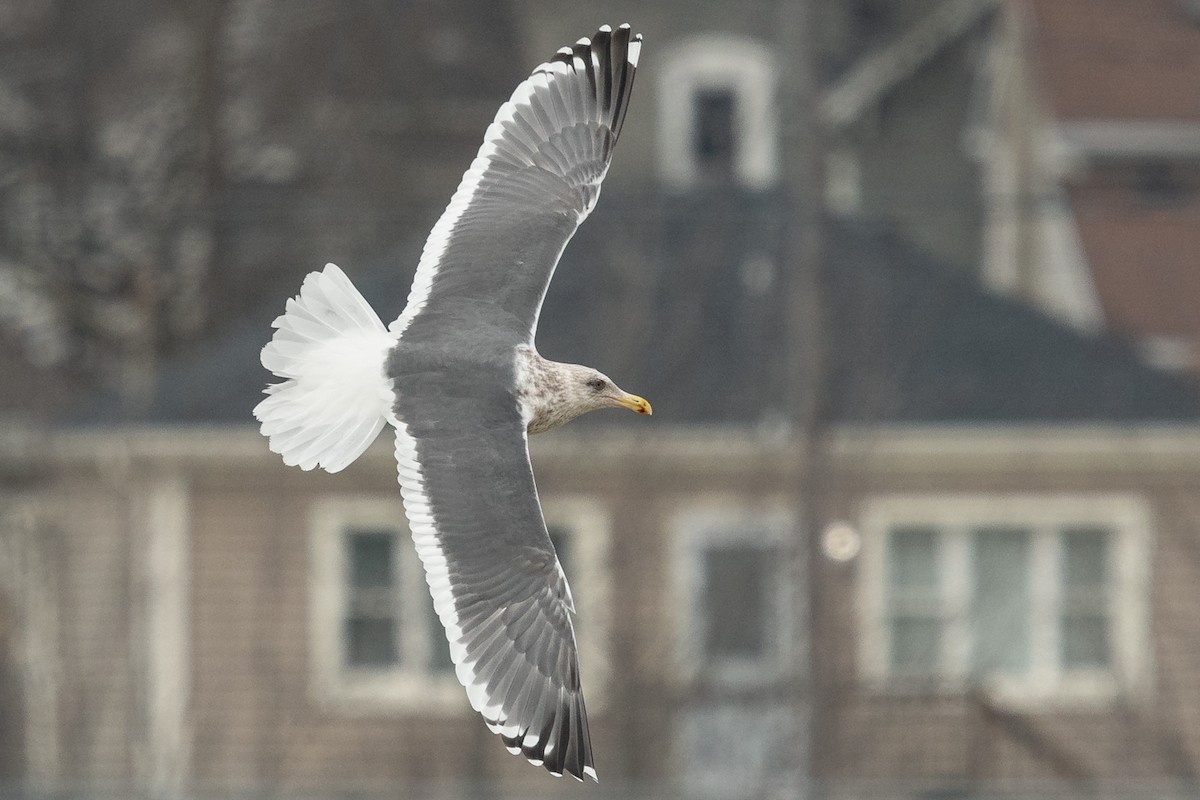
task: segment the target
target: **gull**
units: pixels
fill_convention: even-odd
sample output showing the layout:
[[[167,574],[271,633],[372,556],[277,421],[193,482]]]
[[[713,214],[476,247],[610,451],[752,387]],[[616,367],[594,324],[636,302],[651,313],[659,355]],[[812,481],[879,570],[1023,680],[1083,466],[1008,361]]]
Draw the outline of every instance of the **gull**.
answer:
[[[652,406],[593,368],[545,360],[533,345],[540,308],[561,252],[595,205],[625,118],[642,40],[623,24],[562,48],[521,83],[487,129],[481,148],[425,243],[404,312],[387,328],[344,273],[333,263],[308,275],[273,325],[275,332],[261,354],[262,365],[283,381],[270,385],[254,412],[271,449],[289,465],[337,472],[352,463],[388,424],[394,428],[398,478],[408,523],[458,677],[472,706],[510,750],[556,775],[596,778],[572,623],[573,599],[543,519],[528,451],[528,435],[547,431],[589,411],[615,406],[650,415]]]

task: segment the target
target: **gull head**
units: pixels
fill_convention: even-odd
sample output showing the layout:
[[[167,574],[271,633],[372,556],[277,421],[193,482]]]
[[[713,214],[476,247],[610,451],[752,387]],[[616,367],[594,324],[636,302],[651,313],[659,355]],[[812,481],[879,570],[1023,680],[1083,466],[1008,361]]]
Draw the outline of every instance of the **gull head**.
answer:
[[[622,390],[612,379],[595,369],[579,365],[552,362],[535,355],[524,363],[518,379],[520,401],[530,434],[544,432],[588,412],[605,408],[624,408],[646,416],[653,413],[649,402],[641,397]]]

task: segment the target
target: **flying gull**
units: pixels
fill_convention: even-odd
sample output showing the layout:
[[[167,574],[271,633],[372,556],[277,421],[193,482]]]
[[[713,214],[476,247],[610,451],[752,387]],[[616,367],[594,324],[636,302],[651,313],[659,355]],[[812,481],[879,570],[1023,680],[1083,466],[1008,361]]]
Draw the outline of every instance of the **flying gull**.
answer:
[[[549,282],[565,245],[595,205],[627,108],[642,40],[623,24],[615,32],[606,25],[536,68],[499,110],[474,161],[428,237],[403,314],[387,328],[339,268],[332,264],[305,277],[299,296],[289,300],[261,357],[263,365],[281,379],[253,411],[270,446],[287,464],[338,472],[356,459],[388,423],[394,427],[399,481],[410,528],[459,678],[472,705],[509,749],[554,773],[596,779],[571,620],[574,601],[543,521],[528,453],[528,434],[544,432],[591,410],[615,406],[650,415],[650,405],[593,368],[544,360],[533,345],[538,315]]]

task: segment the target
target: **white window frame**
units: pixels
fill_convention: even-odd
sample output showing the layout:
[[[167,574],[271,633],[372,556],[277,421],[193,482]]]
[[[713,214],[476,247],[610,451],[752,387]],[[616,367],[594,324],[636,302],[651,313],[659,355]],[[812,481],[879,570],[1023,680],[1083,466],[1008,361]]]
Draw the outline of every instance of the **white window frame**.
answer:
[[[350,528],[389,530],[397,532],[396,564],[405,601],[399,604],[401,642],[418,642],[422,637],[412,631],[425,631],[429,609],[425,579],[410,536],[400,497],[346,496],[324,498],[315,503],[311,513],[310,574],[311,647],[313,688],[319,701],[348,710],[370,711],[386,708],[445,713],[461,711],[462,690],[452,672],[436,674],[422,667],[402,664],[390,667],[348,667],[344,662],[343,624],[350,593],[345,583],[346,568],[345,533]]]
[[[658,76],[659,139],[658,160],[665,185],[673,190],[686,190],[704,181],[704,174],[693,155],[694,99],[698,90],[729,90],[733,94],[735,147],[733,175],[736,182],[750,189],[761,190],[771,187],[778,178],[778,122],[775,101],[776,77],[771,49],[749,38],[710,34],[693,37],[676,44],[662,60]]]
[[[774,586],[770,589],[771,611],[777,627],[776,639],[767,643],[769,651],[763,658],[709,660],[704,653],[705,631],[703,587],[704,554],[711,547],[733,544],[776,548],[782,557],[789,552],[788,545],[796,531],[797,517],[795,510],[783,503],[746,505],[743,501],[693,504],[675,514],[671,526],[673,543],[674,591],[682,617],[675,626],[677,631],[678,675],[685,680],[705,679],[720,683],[742,685],[777,681],[786,674],[794,645],[795,606],[798,599],[784,559],[773,577]]]
[[[864,502],[860,516],[863,543],[858,601],[863,612],[859,666],[868,685],[883,691],[930,690],[952,693],[966,691],[972,643],[968,607],[971,595],[968,538],[972,530],[990,525],[1026,528],[1033,532],[1031,573],[1033,613],[1030,671],[1023,676],[997,675],[985,678],[982,687],[995,699],[1010,706],[1106,704],[1121,696],[1147,692],[1152,673],[1149,633],[1150,593],[1151,516],[1144,499],[1132,494],[926,494],[881,496]],[[917,682],[888,672],[887,540],[890,529],[926,526],[939,530],[942,558],[942,597],[948,611],[936,678]],[[1059,662],[1059,589],[1056,535],[1062,527],[1095,526],[1110,529],[1114,537],[1109,557],[1112,580],[1109,612],[1113,664],[1111,669],[1065,669]]]
[[[310,514],[310,645],[311,687],[318,704],[348,713],[371,714],[395,712],[407,713],[466,714],[469,710],[464,691],[452,672],[431,672],[425,668],[402,665],[382,668],[347,667],[344,663],[343,625],[349,593],[345,581],[345,550],[342,541],[347,528],[396,530],[399,536],[397,556],[401,585],[406,599],[401,605],[401,642],[410,635],[419,648],[425,640],[429,599],[424,573],[412,543],[400,498],[375,495],[344,495],[321,498],[313,504]],[[576,610],[577,640],[581,669],[585,676],[588,705],[593,711],[602,708],[609,669],[606,657],[609,625],[609,583],[608,579],[609,523],[602,507],[588,498],[567,496],[543,499],[543,509],[548,525],[566,530],[575,557],[567,570]]]

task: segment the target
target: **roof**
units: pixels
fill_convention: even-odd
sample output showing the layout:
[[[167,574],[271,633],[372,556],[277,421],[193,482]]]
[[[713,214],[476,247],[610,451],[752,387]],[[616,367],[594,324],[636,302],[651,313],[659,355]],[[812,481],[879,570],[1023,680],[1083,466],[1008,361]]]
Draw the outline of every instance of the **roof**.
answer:
[[[871,423],[948,423],[1185,421],[1200,419],[1200,393],[1194,380],[1149,367],[1123,342],[1076,332],[1016,300],[999,297],[877,231],[833,223],[828,228],[826,286],[830,328],[827,408],[835,421]],[[652,199],[606,196],[565,252],[542,313],[537,344],[545,357],[593,365],[654,404],[657,419],[677,423],[758,423],[783,417],[781,370],[787,357],[777,285],[783,226],[780,206],[773,198],[677,198],[657,205]],[[260,311],[163,365],[156,396],[146,410],[130,417],[111,396],[94,398],[68,420],[73,423],[127,422],[252,424],[251,412],[268,377],[257,358],[287,295],[297,292],[302,275],[295,275],[295,285],[263,299]],[[412,242],[396,257],[367,270],[345,270],[385,319],[393,319],[406,296],[420,242]],[[615,415],[594,414],[573,424],[603,425],[617,420]]]
[[[1033,33],[1040,75],[1055,116],[1060,120],[1094,119],[1109,120],[1181,120],[1200,122],[1200,27],[1194,15],[1188,13],[1182,0],[1027,0],[1033,10]]]
[[[1200,261],[1200,202],[1173,202],[1168,199],[1155,199],[1154,194],[1135,187],[1076,186],[1069,188],[1085,256],[1091,268],[1096,293],[1109,325],[1114,329],[1161,341],[1177,341],[1192,348],[1190,366],[1200,372]]]
[[[1085,334],[1060,323],[1018,300],[999,297],[905,250],[885,236],[843,230],[833,238],[836,248],[832,264],[834,330],[846,338],[839,340],[830,398],[838,419],[866,422],[1088,422],[1179,421],[1200,418],[1200,386],[1192,379],[1148,367],[1129,346],[1115,338]]]
[[[270,286],[257,299],[252,311],[214,336],[201,340],[163,360],[159,368],[153,397],[143,409],[128,409],[117,394],[106,390],[88,398],[62,420],[69,425],[141,422],[151,424],[255,423],[250,411],[263,398],[262,391],[271,377],[259,362],[260,352],[272,336],[271,322],[284,311],[285,300],[299,292],[304,273],[296,272],[292,286]],[[413,241],[377,263],[368,275],[350,268],[348,274],[384,320],[393,320],[402,309],[422,243]],[[267,297],[272,289],[279,294]],[[312,271],[321,267],[314,262]]]
[[[1071,150],[1090,159],[1090,170],[1067,176],[1066,185],[1081,245],[1106,323],[1115,332],[1138,339],[1151,357],[1200,373],[1200,273],[1195,254],[1200,253],[1200,91],[1200,19],[1184,0],[1027,0],[1033,12],[1031,29],[1036,72],[1056,120],[1059,137]]]

